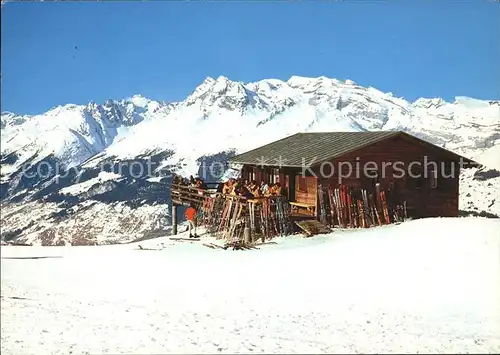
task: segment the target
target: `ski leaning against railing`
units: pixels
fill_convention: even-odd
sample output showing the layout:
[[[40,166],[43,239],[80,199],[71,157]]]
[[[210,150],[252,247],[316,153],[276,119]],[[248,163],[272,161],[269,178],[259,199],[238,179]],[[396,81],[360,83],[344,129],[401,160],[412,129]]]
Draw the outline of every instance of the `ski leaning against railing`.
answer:
[[[250,240],[255,241],[259,239],[263,241],[278,236],[284,236],[293,232],[291,220],[291,207],[285,196],[275,196],[256,199],[247,199],[237,196],[221,194],[214,194],[211,196],[207,196],[200,200],[198,221],[200,225],[204,225],[208,234],[219,239],[224,239],[228,242],[234,242],[244,237],[243,233],[246,226],[249,230],[249,234]]]

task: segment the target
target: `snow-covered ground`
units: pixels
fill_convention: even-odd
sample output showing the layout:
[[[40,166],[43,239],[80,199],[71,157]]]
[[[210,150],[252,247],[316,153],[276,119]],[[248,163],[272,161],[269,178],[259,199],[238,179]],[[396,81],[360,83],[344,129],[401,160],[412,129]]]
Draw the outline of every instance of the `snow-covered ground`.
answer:
[[[176,242],[161,238],[137,243],[148,247],[166,246],[160,250],[137,250],[137,244],[88,247],[2,247],[1,273],[2,315],[1,350],[3,354],[192,353],[381,353],[385,352],[496,353],[500,352],[500,219],[470,218],[428,219],[363,230],[340,230],[330,234],[306,239],[299,236],[276,239],[277,244],[262,245],[259,250],[239,251],[206,248],[199,242]]]

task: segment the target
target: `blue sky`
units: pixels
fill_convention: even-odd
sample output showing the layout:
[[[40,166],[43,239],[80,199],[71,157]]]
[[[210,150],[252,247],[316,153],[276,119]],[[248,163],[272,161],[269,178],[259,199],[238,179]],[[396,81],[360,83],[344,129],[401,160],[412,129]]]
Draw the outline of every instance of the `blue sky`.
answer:
[[[26,114],[40,113],[60,104],[72,103],[83,104],[93,100],[99,103],[109,98],[118,99],[138,94],[155,99],[171,101],[182,100],[208,76],[224,75],[233,80],[249,82],[267,78],[287,79],[293,75],[318,77],[322,75],[339,79],[351,79],[365,86],[372,86],[410,100],[420,97],[442,97],[449,100],[461,95],[487,99],[500,99],[500,4],[489,1],[322,1],[311,1],[160,1],[138,2],[132,1],[29,3],[8,3],[3,6],[1,19],[2,61],[2,110]]]

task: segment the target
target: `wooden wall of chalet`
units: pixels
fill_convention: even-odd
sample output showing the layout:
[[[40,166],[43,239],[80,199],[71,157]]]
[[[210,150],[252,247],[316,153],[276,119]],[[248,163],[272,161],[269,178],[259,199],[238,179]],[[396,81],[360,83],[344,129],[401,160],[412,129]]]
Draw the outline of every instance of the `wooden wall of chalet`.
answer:
[[[305,176],[305,177],[297,175],[295,178],[295,197],[294,201],[296,202],[308,204],[317,207],[318,192],[317,188],[318,188],[317,178],[312,176]]]
[[[343,184],[358,187],[371,188],[373,182],[367,178],[363,178],[363,164],[369,161],[376,162],[379,167],[379,180],[381,187],[385,189],[392,185],[397,193],[402,199],[407,201],[408,215],[414,217],[451,216],[458,216],[459,207],[458,203],[459,191],[459,169],[456,164],[454,177],[445,178],[438,175],[437,188],[431,188],[430,177],[418,181],[408,176],[398,178],[393,176],[394,168],[387,165],[385,178],[381,176],[381,170],[382,162],[389,162],[394,163],[398,161],[404,162],[404,168],[407,172],[408,164],[414,161],[424,162],[424,156],[427,156],[427,161],[436,161],[439,167],[443,161],[445,165],[447,174],[451,169],[452,161],[437,150],[431,145],[423,144],[400,137],[395,137],[390,139],[379,142],[338,159],[331,161],[336,169],[340,161],[350,162],[354,168],[359,160],[360,171],[354,169],[350,177],[342,179]],[[334,171],[330,178],[319,178],[318,183],[334,187],[338,186],[339,171]],[[343,176],[349,174],[349,167],[344,167]],[[324,167],[324,174],[330,175],[330,170]],[[317,169],[312,169],[317,175],[321,172]],[[415,172],[418,168],[414,166]]]

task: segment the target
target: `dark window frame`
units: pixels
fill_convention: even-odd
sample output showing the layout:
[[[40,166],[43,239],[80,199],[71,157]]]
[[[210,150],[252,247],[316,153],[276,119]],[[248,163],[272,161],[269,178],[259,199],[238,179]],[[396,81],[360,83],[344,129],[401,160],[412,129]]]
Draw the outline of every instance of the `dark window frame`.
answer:
[[[280,182],[279,169],[275,168],[272,168],[270,174],[270,182],[274,184],[275,183]]]
[[[428,177],[429,181],[429,185],[430,189],[439,189],[439,183],[438,174],[438,170],[436,169],[435,171],[433,167],[432,166],[429,170],[429,175]]]

